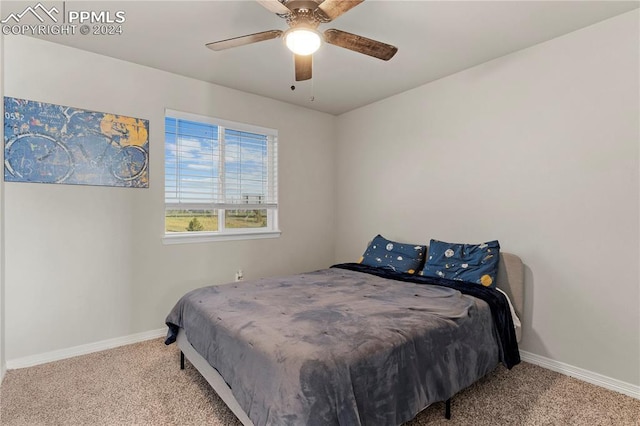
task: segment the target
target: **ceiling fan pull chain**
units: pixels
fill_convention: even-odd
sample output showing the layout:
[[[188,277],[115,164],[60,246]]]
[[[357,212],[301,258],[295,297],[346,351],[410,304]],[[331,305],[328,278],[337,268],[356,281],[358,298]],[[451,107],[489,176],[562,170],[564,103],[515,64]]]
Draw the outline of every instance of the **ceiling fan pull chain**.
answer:
[[[310,102],[313,102],[315,100],[314,89],[314,79],[311,79]]]

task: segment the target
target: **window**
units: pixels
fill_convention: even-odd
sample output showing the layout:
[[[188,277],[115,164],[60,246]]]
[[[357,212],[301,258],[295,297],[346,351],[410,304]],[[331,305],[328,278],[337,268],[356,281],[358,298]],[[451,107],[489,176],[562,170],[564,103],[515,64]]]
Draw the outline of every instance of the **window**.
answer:
[[[280,235],[277,223],[277,130],[236,123],[176,111],[166,110],[165,123],[165,243],[230,239],[268,238]]]

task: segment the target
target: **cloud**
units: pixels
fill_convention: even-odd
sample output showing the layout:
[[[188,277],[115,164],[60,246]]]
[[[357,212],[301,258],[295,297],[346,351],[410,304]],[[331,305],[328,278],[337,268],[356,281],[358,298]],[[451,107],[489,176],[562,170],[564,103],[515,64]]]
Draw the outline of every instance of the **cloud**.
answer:
[[[213,171],[216,167],[212,164],[204,164],[188,163],[187,162],[186,167],[190,169],[197,170]]]
[[[263,165],[266,167],[267,161],[267,151],[266,146],[254,146],[248,147],[244,144],[232,142],[225,145],[226,152],[225,153],[225,162],[231,163],[235,162],[252,163]]]

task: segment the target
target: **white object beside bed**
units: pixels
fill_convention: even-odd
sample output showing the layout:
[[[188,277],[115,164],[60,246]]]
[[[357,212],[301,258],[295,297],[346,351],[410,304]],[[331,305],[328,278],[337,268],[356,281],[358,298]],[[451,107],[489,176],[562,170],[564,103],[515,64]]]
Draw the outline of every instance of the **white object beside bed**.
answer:
[[[520,343],[521,337],[521,322],[519,318],[516,313],[512,303],[509,297],[502,289],[498,288],[495,288],[504,295],[509,305],[513,323],[516,335],[516,339],[518,343]]]

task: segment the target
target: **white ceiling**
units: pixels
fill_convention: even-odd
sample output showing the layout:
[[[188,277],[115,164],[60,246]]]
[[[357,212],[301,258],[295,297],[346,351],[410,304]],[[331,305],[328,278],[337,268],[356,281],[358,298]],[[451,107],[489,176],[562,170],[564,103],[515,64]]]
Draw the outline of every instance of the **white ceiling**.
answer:
[[[432,1],[368,0],[330,23],[321,25],[319,29],[336,28],[398,46],[396,57],[386,62],[330,45],[325,45],[314,55],[313,80],[294,83],[292,56],[280,39],[272,40],[218,52],[206,48],[204,43],[272,29],[287,29],[287,23],[253,0],[238,1],[66,1],[66,10],[124,10],[127,20],[122,24],[123,34],[110,36],[84,35],[41,37],[51,41],[291,103],[337,115],[504,55],[548,40],[638,7],[638,1]],[[4,2],[2,6],[3,18],[11,11],[19,12],[32,2]]]

